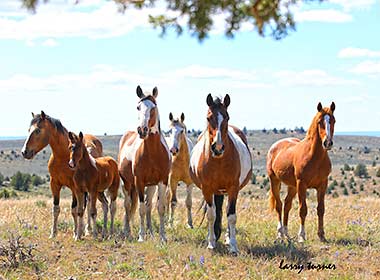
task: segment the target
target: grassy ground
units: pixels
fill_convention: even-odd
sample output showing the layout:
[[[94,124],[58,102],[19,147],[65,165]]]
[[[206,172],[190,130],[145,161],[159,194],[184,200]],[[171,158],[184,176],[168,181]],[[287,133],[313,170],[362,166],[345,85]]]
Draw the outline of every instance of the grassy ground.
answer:
[[[199,227],[201,215],[195,216],[196,229],[189,229],[185,227],[186,214],[182,191],[175,226],[167,229],[168,244],[160,245],[157,232],[157,214],[155,209],[153,217],[156,235],[144,243],[134,241],[123,241],[119,235],[107,241],[92,240],[89,236],[79,243],[72,240],[72,226],[69,199],[62,199],[58,238],[54,240],[48,239],[50,225],[51,201],[46,196],[42,196],[0,201],[0,239],[4,244],[11,233],[21,235],[24,244],[36,244],[33,261],[22,263],[18,269],[3,268],[0,272],[0,278],[12,279],[150,279],[286,279],[294,277],[304,279],[380,279],[380,270],[378,263],[380,252],[379,213],[378,209],[379,201],[375,197],[356,196],[328,198],[326,202],[325,229],[329,242],[325,244],[320,243],[317,237],[316,199],[312,191],[308,201],[309,211],[306,230],[308,240],[304,245],[295,242],[298,229],[297,202],[291,212],[289,233],[294,239],[289,242],[276,242],[276,219],[274,214],[268,212],[267,199],[242,197],[238,206],[237,236],[240,252],[238,257],[229,256],[226,246],[220,243],[214,253],[206,249],[206,221]],[[308,270],[307,266],[309,262],[316,264],[335,265],[336,270]],[[282,260],[284,264],[304,264],[304,271],[279,269]],[[123,209],[122,199],[118,199],[117,221],[118,233],[120,233]],[[193,210],[199,205],[199,191],[197,190]],[[134,236],[136,240],[137,229],[135,221]]]

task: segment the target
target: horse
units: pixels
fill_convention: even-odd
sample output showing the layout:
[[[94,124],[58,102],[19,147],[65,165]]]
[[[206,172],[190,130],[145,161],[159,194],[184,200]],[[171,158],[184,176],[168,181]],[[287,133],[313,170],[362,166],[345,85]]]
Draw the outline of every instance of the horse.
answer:
[[[172,155],[172,162],[169,177],[169,186],[167,193],[167,211],[168,215],[170,207],[170,222],[173,222],[174,218],[174,214],[177,202],[177,198],[176,193],[179,182],[185,183],[187,188],[187,193],[185,202],[187,209],[187,223],[188,227],[193,228],[192,215],[191,208],[192,210],[192,195],[193,183],[190,176],[189,170],[190,158],[190,154],[193,147],[193,143],[187,135],[187,130],[184,122],[185,116],[183,112],[180,117],[181,118],[174,119],[172,113],[169,114],[170,126],[170,130],[169,137],[166,138],[168,144]]]
[[[52,222],[51,233],[49,238],[54,238],[57,234],[57,224],[60,211],[60,192],[63,186],[67,186],[73,193],[71,206],[74,223],[74,239],[77,231],[77,200],[75,194],[76,191],[73,180],[73,176],[74,172],[68,167],[67,163],[69,160],[69,151],[68,147],[69,143],[68,131],[62,124],[60,120],[51,117],[42,112],[39,114],[32,113],[32,119],[30,123],[29,134],[22,148],[21,152],[24,158],[30,160],[44,148],[48,145],[51,147],[52,153],[48,163],[48,169],[50,176],[50,186],[53,197]],[[102,155],[103,149],[102,144],[99,139],[92,135],[86,134],[84,138],[85,145],[93,157],[98,157]],[[103,194],[99,194],[99,199],[103,204],[107,203]],[[90,230],[89,226],[87,229]]]
[[[118,160],[119,164],[119,172],[123,183],[123,191],[126,198],[124,205],[125,209],[124,226],[124,232],[128,237],[130,233],[129,222],[137,206],[137,194],[139,202],[140,226],[138,242],[143,242],[145,238],[144,216],[146,215],[147,227],[151,235],[153,235],[151,216],[152,200],[156,189],[155,186],[158,185],[158,201],[157,206],[160,222],[159,234],[161,242],[166,242],[165,229],[164,225],[165,221],[165,216],[166,192],[171,163],[171,156],[167,144],[161,131],[159,114],[156,100],[158,95],[158,90],[156,86],[151,94],[143,92],[139,85],[135,91],[139,99],[137,108],[138,114],[139,124],[136,131],[129,131],[124,134],[120,140]],[[144,195],[146,187],[146,198],[144,202]]]
[[[90,155],[85,145],[82,132],[80,132],[78,137],[73,132],[69,132],[69,136],[70,142],[69,146],[70,154],[70,160],[68,163],[70,169],[74,170],[73,180],[77,190],[78,210],[78,215],[79,219],[78,226],[77,240],[80,240],[82,235],[84,203],[85,199],[84,193],[88,191],[90,198],[90,214],[93,224],[93,237],[97,239],[96,216],[97,216],[96,203],[98,193],[102,193],[107,189],[110,196],[110,212],[111,216],[110,227],[110,234],[112,237],[114,230],[114,219],[116,211],[116,198],[117,198],[120,181],[117,162],[111,157],[107,156],[95,158]],[[103,225],[102,238],[104,239],[107,234],[107,229],[108,209],[106,206],[103,210]]]
[[[332,148],[333,142],[335,119],[334,114],[335,108],[335,104],[333,101],[329,107],[323,108],[320,102],[317,106],[317,112],[309,128],[305,137],[302,141],[296,138],[286,138],[278,141],[272,145],[267,154],[267,172],[271,183],[269,200],[270,209],[276,209],[278,220],[277,233],[279,238],[288,237],[288,220],[289,212],[292,206],[292,200],[298,193],[299,204],[300,228],[298,235],[298,241],[303,243],[306,239],[305,228],[305,220],[307,215],[306,194],[308,188],[315,188],[317,192],[318,236],[321,242],[326,242],[323,221],[325,206],[324,200],[328,182],[328,177],[331,171],[331,162],[328,155],[328,151]],[[281,182],[288,185],[288,191],[284,203],[284,207],[283,224],[282,221],[282,203],[280,197]]]
[[[252,159],[247,140],[243,132],[237,128],[228,124],[229,120],[229,115],[227,111],[230,101],[230,96],[227,94],[222,101],[219,97],[214,98],[209,93],[206,100],[208,106],[207,119],[207,127],[199,137],[197,142],[191,154],[190,165],[190,174],[193,181],[201,190],[207,205],[208,231],[208,249],[214,249],[221,234],[222,210],[224,194],[228,195],[227,217],[228,221],[228,226],[226,236],[226,244],[228,244],[230,252],[235,256],[238,252],[236,237],[236,205],[239,191],[248,183],[252,175]]]

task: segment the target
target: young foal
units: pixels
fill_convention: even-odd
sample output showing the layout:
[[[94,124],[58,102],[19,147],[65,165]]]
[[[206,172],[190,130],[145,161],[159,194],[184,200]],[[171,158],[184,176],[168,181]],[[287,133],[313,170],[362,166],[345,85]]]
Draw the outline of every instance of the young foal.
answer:
[[[167,191],[167,211],[169,214],[169,202],[171,207],[170,222],[173,222],[174,218],[174,214],[177,202],[177,198],[176,193],[178,184],[180,181],[186,184],[187,188],[186,204],[188,220],[188,225],[191,229],[193,227],[191,210],[192,206],[192,195],[193,183],[191,179],[189,171],[190,155],[193,145],[190,139],[187,135],[187,130],[184,122],[185,116],[182,112],[180,119],[174,119],[172,113],[169,114],[170,126],[170,136],[166,138],[168,144],[172,155],[172,163],[169,178],[169,187]]]
[[[144,219],[146,215],[148,229],[152,235],[153,233],[151,218],[152,199],[155,192],[155,185],[158,185],[158,211],[160,218],[160,237],[161,241],[166,241],[164,225],[165,205],[165,197],[170,169],[171,159],[169,149],[161,132],[159,116],[156,99],[158,94],[157,87],[154,88],[152,94],[144,94],[139,85],[136,90],[137,95],[140,99],[137,107],[139,119],[139,125],[137,131],[130,131],[123,135],[120,141],[119,152],[119,171],[124,184],[124,193],[126,194],[125,207],[126,211],[125,220],[125,231],[128,236],[130,234],[129,221],[134,209],[135,202],[134,189],[137,190],[139,201],[140,224],[139,241],[142,242],[145,237]],[[147,186],[145,204],[144,202],[144,193]]]
[[[68,132],[58,119],[52,118],[41,111],[41,114],[32,114],[33,119],[30,124],[29,135],[26,140],[22,149],[22,154],[25,159],[31,159],[44,148],[48,145],[50,145],[52,152],[48,165],[50,177],[50,186],[53,197],[53,212],[52,210],[53,220],[50,238],[56,237],[57,231],[57,225],[60,208],[59,204],[60,200],[60,193],[62,186],[66,186],[73,192],[72,201],[72,214],[74,221],[74,238],[77,231],[77,200],[75,194],[75,186],[72,178],[74,172],[68,167],[67,163],[69,160],[69,148],[68,150],[69,141]],[[89,149],[92,156],[97,157],[102,156],[102,144],[95,136],[87,134],[84,137],[85,146]],[[108,202],[102,201],[103,205]],[[102,193],[99,198],[102,199]]]
[[[75,170],[73,178],[75,185],[78,190],[77,196],[78,202],[78,211],[79,221],[78,226],[77,239],[80,241],[82,234],[84,203],[84,192],[88,192],[90,196],[90,213],[93,224],[93,237],[97,238],[96,217],[97,213],[96,208],[96,202],[98,193],[107,190],[110,195],[110,208],[111,216],[110,233],[112,236],[113,232],[114,218],[116,210],[116,201],[120,180],[117,163],[112,157],[100,157],[95,159],[89,154],[83,141],[83,135],[81,131],[78,136],[71,132],[69,132],[70,144],[70,160],[68,164],[71,169]],[[103,206],[103,212],[104,216],[103,225],[102,237],[105,238],[107,234],[107,218],[108,212],[107,205]]]
[[[238,251],[236,237],[236,205],[238,193],[248,182],[251,176],[252,170],[252,161],[246,138],[240,129],[228,125],[229,117],[227,110],[230,103],[230,96],[226,95],[223,102],[217,97],[214,101],[210,93],[207,97],[207,104],[209,107],[207,115],[207,128],[201,135],[191,154],[190,170],[190,174],[194,182],[202,191],[205,200],[207,204],[208,230],[208,249],[215,249],[215,243],[219,238],[221,234],[221,230],[223,194],[228,194],[228,203],[227,212],[228,226],[226,240],[230,247],[231,253],[236,254]]]
[[[274,143],[268,152],[267,159],[267,171],[271,182],[270,195],[270,209],[276,209],[278,220],[278,237],[281,238],[288,235],[287,229],[289,212],[292,206],[292,201],[297,193],[300,205],[299,212],[301,225],[298,236],[301,243],[306,240],[304,224],[307,213],[306,198],[306,193],[308,188],[315,188],[317,192],[318,208],[317,206],[318,218],[318,236],[322,242],[326,241],[323,224],[323,218],[325,209],[324,202],[325,194],[328,182],[328,176],[331,171],[331,163],[327,151],[331,149],[333,142],[334,129],[335,119],[333,114],[335,109],[335,105],[333,101],[330,108],[323,108],[320,102],[317,107],[317,113],[313,120],[305,138],[301,141],[295,138],[286,138]],[[283,222],[282,221],[282,203],[280,197],[280,192],[281,182],[285,183],[288,187],[288,193],[285,199]]]

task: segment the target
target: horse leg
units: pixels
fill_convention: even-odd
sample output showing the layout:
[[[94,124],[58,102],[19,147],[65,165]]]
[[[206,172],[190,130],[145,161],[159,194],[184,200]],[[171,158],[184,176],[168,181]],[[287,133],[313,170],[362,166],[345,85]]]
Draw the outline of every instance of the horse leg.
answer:
[[[75,239],[76,241],[81,240],[83,232],[83,222],[84,208],[85,202],[84,193],[80,191],[78,191],[76,195],[77,197],[78,204],[77,209],[78,221],[77,234]]]
[[[166,243],[167,241],[165,234],[165,195],[167,188],[167,187],[164,183],[160,182],[159,181],[158,188],[158,199],[157,208],[159,216],[160,221],[160,225],[159,232],[161,242]]]
[[[187,187],[186,191],[187,191],[186,199],[185,201],[187,209],[188,225],[189,228],[193,228],[192,211],[192,196],[193,184],[188,184]]]
[[[85,230],[85,235],[90,235],[90,234],[92,231],[91,219],[90,206],[90,197],[87,191],[86,193],[85,191],[84,196],[84,206],[87,211],[87,222]],[[95,226],[94,224],[93,226]]]
[[[202,190],[204,198],[206,202],[207,208],[208,229],[208,246],[207,248],[212,250],[216,247],[216,243],[215,236],[214,227],[216,216],[216,210],[214,200],[214,195],[211,193],[205,193],[204,188],[204,186],[202,186]]]
[[[98,195],[98,200],[102,203],[103,217],[103,223],[102,234],[102,238],[105,239],[107,235],[108,216],[108,201],[104,193],[105,192],[99,192]]]
[[[146,209],[146,216],[147,230],[148,230],[150,235],[153,237],[154,234],[153,231],[151,217],[152,203],[153,197],[155,193],[156,189],[156,186],[150,186],[146,188],[146,197],[145,201]]]
[[[123,188],[122,189],[124,196],[124,207],[125,211],[124,218],[124,226],[123,231],[124,235],[126,238],[130,238],[131,229],[130,229],[131,209],[131,203],[132,203],[130,194],[132,186],[123,180],[124,184]],[[112,209],[111,211],[111,216],[112,214]]]
[[[305,228],[305,221],[307,214],[306,196],[307,188],[299,179],[297,182],[297,190],[299,202],[299,208],[300,224],[301,222],[300,229],[298,235],[298,241],[303,243],[306,239]]]
[[[214,224],[214,229],[216,241],[218,241],[221,235],[222,229],[222,210],[224,198],[224,195],[214,195],[214,199],[215,207],[216,218]]]
[[[237,219],[236,212],[236,205],[238,192],[233,192],[228,195],[228,206],[227,215],[228,223],[229,241],[230,253],[234,254],[235,256],[238,252],[238,250],[236,238],[236,223]]]
[[[57,234],[57,227],[58,217],[60,213],[60,205],[59,207],[60,199],[60,194],[61,186],[52,179],[50,183],[50,185],[53,196],[52,219],[53,217],[52,222],[51,233],[49,238],[55,238]],[[74,217],[74,224],[76,219]]]
[[[270,178],[270,185],[271,183],[270,192],[270,207],[271,209],[275,208],[277,215],[278,220],[277,233],[277,238],[281,239],[284,237],[284,233],[282,221],[282,204],[280,196],[280,192],[281,182],[273,173],[269,178]]]
[[[177,205],[177,198],[176,193],[178,185],[178,180],[172,176],[169,178],[170,186],[171,187],[167,188],[170,192],[170,215],[169,222],[172,226],[173,225],[174,219],[174,215],[175,209]]]
[[[96,191],[90,193],[90,205],[89,205],[91,209],[90,210],[93,227],[93,233],[92,231],[93,237],[95,240],[97,237],[98,229],[97,231],[96,221],[97,215],[96,202],[98,193]]]
[[[75,239],[77,234],[78,226],[77,222],[78,224],[77,207],[78,206],[77,199],[75,193],[72,193],[72,198],[71,211],[74,222],[74,227],[73,238]]]
[[[136,185],[135,183],[138,192],[139,200],[139,208],[140,222],[140,226],[138,242],[143,242],[145,238],[145,226],[144,222],[146,213],[146,208],[144,200],[144,195],[145,197],[144,191],[145,187],[141,182],[137,182],[137,180],[134,181],[136,181]]]
[[[318,188],[317,189],[317,196],[318,204],[317,208],[318,218],[318,236],[321,242],[327,242],[326,237],[325,239],[324,225],[324,221],[323,221],[325,209],[325,202],[324,204],[326,190],[327,188],[328,181],[327,180]]]
[[[284,211],[283,224],[283,232],[286,237],[289,238],[288,231],[288,223],[289,213],[292,207],[292,202],[297,192],[296,193],[296,188],[292,186],[288,186],[288,191],[287,195],[285,199]]]

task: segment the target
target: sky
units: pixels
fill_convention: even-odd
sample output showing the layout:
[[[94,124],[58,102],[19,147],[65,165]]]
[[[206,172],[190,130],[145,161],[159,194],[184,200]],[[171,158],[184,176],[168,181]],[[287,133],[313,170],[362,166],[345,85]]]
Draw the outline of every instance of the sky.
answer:
[[[121,134],[137,126],[137,84],[150,93],[154,86],[158,87],[158,104],[162,129],[167,129],[169,111],[178,116],[184,111],[187,128],[204,129],[206,124],[206,97],[208,93],[222,97],[228,93],[232,100],[229,108],[230,124],[251,129],[308,127],[316,111],[318,101],[328,107],[333,100],[336,104],[336,131],[380,131],[380,0],[331,0],[327,3],[301,4],[294,8],[297,30],[284,39],[277,41],[269,37],[260,37],[249,24],[244,24],[242,29],[233,39],[225,38],[223,14],[214,18],[215,26],[207,40],[200,42],[186,32],[179,37],[172,31],[161,39],[159,30],[153,29],[148,22],[148,16],[165,12],[164,6],[159,4],[156,8],[141,10],[129,9],[122,15],[113,2],[104,0],[82,0],[75,6],[75,0],[50,0],[49,4],[39,6],[36,14],[31,14],[20,7],[20,2],[16,0],[0,0],[0,136],[22,136],[27,135],[32,112],[37,113],[43,110],[47,114],[60,120],[66,128],[75,132],[81,131],[94,134]]]

